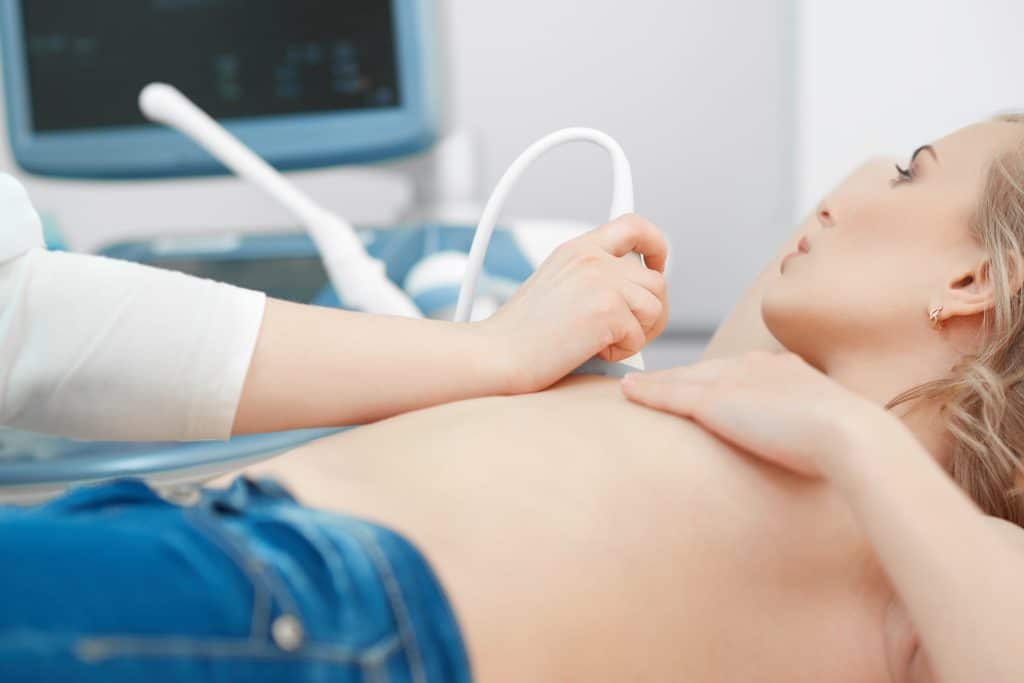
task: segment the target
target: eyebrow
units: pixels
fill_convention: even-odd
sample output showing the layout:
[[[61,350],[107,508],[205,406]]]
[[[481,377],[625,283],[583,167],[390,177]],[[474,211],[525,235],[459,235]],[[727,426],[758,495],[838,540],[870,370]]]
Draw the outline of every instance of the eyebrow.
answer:
[[[938,163],[939,159],[934,149],[931,145],[926,144],[919,147],[915,150],[911,156],[910,163],[913,164],[917,157],[922,151],[926,151],[930,154],[934,161]]]

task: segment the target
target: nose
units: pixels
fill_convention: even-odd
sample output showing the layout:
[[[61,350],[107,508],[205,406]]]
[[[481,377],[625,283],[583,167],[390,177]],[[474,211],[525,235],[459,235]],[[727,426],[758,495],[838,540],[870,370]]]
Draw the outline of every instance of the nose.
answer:
[[[826,228],[833,227],[835,223],[832,212],[828,206],[824,204],[817,206],[816,215],[818,221],[821,226]]]

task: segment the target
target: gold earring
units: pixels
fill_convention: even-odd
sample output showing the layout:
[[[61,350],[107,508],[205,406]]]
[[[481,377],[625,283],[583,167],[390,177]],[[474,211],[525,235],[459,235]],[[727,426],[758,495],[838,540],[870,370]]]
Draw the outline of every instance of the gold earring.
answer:
[[[944,307],[940,305],[930,310],[929,314],[929,318],[932,328],[937,330],[942,328],[942,321],[938,318]]]

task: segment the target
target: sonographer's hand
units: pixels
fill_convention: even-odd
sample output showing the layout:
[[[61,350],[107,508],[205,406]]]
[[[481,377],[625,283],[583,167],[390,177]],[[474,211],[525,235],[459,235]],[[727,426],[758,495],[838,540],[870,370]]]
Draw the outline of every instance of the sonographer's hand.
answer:
[[[653,224],[634,214],[628,214],[560,246],[493,317],[479,324],[491,333],[496,345],[511,358],[511,392],[537,391],[551,385],[595,355],[612,363],[632,356],[664,330],[668,312],[666,286],[663,275],[668,249],[666,240]],[[632,252],[643,255],[647,265],[633,256]]]

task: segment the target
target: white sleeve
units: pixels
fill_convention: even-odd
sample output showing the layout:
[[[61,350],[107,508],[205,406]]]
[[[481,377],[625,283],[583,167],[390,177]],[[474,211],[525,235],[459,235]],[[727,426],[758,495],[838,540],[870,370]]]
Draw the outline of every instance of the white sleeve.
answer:
[[[262,320],[266,300],[263,294],[185,275],[106,258],[33,249],[19,257],[0,265],[0,425],[85,439],[120,440],[178,440],[223,439],[229,436]]]
[[[0,173],[0,263],[15,258],[32,248],[44,246],[43,233],[39,217],[34,209],[24,188],[11,175]]]

